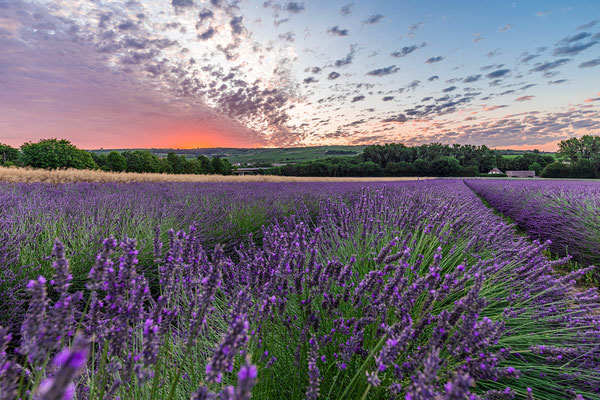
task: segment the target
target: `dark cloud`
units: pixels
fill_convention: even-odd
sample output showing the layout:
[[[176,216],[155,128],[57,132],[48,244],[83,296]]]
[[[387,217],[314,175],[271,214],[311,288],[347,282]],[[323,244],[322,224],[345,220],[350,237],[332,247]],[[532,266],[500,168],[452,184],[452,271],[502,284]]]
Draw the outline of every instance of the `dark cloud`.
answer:
[[[481,75],[479,74],[475,75],[472,75],[465,78],[463,80],[464,83],[470,83],[478,81],[481,77]]]
[[[171,4],[172,4],[173,7],[180,7],[182,8],[195,6],[193,0],[172,0]]]
[[[362,24],[365,25],[369,25],[376,24],[380,22],[384,19],[384,15],[380,14],[375,14],[362,21]]]
[[[210,26],[207,30],[202,33],[197,35],[198,39],[203,40],[207,40],[213,37],[217,32],[215,28],[211,27]]]
[[[306,78],[302,81],[306,84],[315,83],[319,81],[315,78],[311,76],[311,77]]]
[[[327,78],[330,80],[334,80],[340,77],[341,75],[337,72],[333,71],[329,73]]]
[[[553,56],[571,56],[576,55],[585,50],[597,44],[599,41],[592,41],[592,42],[569,45],[556,47],[553,52]]]
[[[350,35],[348,29],[342,29],[338,26],[336,25],[334,26],[329,28],[327,31],[328,34],[336,36],[341,36],[341,37]]]
[[[580,68],[588,68],[595,67],[600,65],[600,56],[599,58],[593,59],[582,63],[577,66]]]
[[[313,67],[311,70],[312,73],[317,74],[321,72],[322,70],[322,68],[318,67]]]
[[[530,70],[533,72],[543,72],[557,68],[565,64],[570,61],[572,60],[570,59],[559,59],[551,62],[537,63],[533,69]]]
[[[229,23],[230,26],[234,35],[239,35],[243,33],[244,29],[243,22],[242,24],[243,18],[242,16],[238,16],[232,18]]]
[[[523,91],[535,86],[537,86],[537,84],[528,84],[524,86],[519,88],[519,90]]]
[[[521,60],[522,63],[526,63],[530,61],[535,58],[539,57],[541,55],[537,54],[532,54],[534,55],[528,55],[524,56]]]
[[[205,21],[205,20],[212,19],[214,16],[214,12],[211,10],[205,8],[200,11],[198,16],[199,20],[199,23],[201,23]]]
[[[394,99],[394,96],[385,96],[381,99],[385,102],[390,101]]]
[[[350,3],[345,5],[340,9],[340,14],[343,16],[347,16],[351,14],[352,14],[354,7],[354,3]]]
[[[505,25],[500,28],[499,27],[499,32],[505,32],[512,28],[515,25],[509,24],[505,24]]]
[[[390,54],[393,57],[400,58],[412,53],[418,49],[427,46],[427,45],[424,41],[420,46],[414,45],[402,47],[399,51],[395,51]]]
[[[555,85],[553,84],[558,84],[565,83],[569,81],[568,79],[559,79],[561,80],[549,81],[548,84]]]
[[[407,119],[406,115],[402,114],[397,114],[399,115],[393,116],[394,117],[384,119],[382,122],[389,123],[394,122],[399,123],[403,123],[407,121]]]
[[[340,67],[348,65],[352,63],[356,52],[356,45],[351,45],[350,50],[350,51],[344,58],[336,60],[334,63],[335,67]]]
[[[500,49],[496,49],[494,50],[489,52],[485,55],[489,58],[495,57],[496,56],[502,54],[502,51]]]
[[[591,36],[591,33],[586,32],[582,32],[571,36],[568,36],[560,40],[559,43],[569,44],[586,38]]]
[[[365,100],[365,96],[363,95],[360,95],[353,97],[351,101],[351,103],[353,103]]]
[[[401,69],[395,65],[392,65],[387,67],[377,69],[367,72],[367,74],[365,75],[380,77],[390,75],[395,73],[399,71]]]
[[[576,28],[576,30],[583,30],[591,28],[597,24],[598,20],[593,20]]]
[[[304,2],[298,2],[290,1],[284,4],[283,6],[271,0],[263,2],[263,8],[270,8],[274,10],[276,15],[278,14],[278,11],[284,11],[290,14],[298,14],[305,11],[305,6]]]
[[[431,57],[425,61],[425,63],[430,64],[436,63],[441,61],[445,58],[442,56],[437,56],[435,57]]]
[[[446,88],[445,88],[441,91],[445,93],[451,92],[457,89],[457,87],[455,86],[451,86]]]
[[[431,81],[429,82],[437,80],[439,79],[439,76],[435,75],[430,77],[429,76],[428,81]]]
[[[504,76],[510,72],[510,69],[499,69],[485,75],[487,76],[485,77],[489,79],[499,78]]]
[[[137,25],[134,21],[128,20],[126,20],[117,25],[117,29],[121,30],[122,31],[134,30],[137,29]]]

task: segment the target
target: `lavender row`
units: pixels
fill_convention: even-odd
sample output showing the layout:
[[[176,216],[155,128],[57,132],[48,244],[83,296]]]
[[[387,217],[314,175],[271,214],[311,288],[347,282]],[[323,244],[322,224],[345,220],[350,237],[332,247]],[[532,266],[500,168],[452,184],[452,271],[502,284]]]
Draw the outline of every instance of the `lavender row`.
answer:
[[[507,181],[467,180],[467,185],[499,211],[510,218],[533,238],[552,241],[550,249],[560,256],[570,255],[576,260],[587,265],[600,263],[600,185],[594,182],[570,181]]]
[[[26,286],[31,298],[23,324],[17,332],[0,331],[0,389],[10,397],[99,399],[103,398],[200,399],[342,398],[463,399],[598,399],[600,383],[600,304],[596,290],[574,292],[575,280],[584,270],[559,278],[552,269],[565,260],[550,262],[543,254],[549,243],[529,243],[489,210],[461,181],[433,181],[366,189],[322,197],[312,211],[302,203],[294,204],[294,212],[262,228],[260,244],[250,238],[237,246],[235,256],[227,256],[220,245],[207,255],[197,224],[185,231],[168,231],[168,242],[155,244],[155,261],[142,269],[135,239],[105,239],[87,276],[84,290],[75,290],[63,243],[55,241],[52,253],[54,274],[52,279],[36,278]],[[157,274],[161,291],[152,293],[148,275]]]

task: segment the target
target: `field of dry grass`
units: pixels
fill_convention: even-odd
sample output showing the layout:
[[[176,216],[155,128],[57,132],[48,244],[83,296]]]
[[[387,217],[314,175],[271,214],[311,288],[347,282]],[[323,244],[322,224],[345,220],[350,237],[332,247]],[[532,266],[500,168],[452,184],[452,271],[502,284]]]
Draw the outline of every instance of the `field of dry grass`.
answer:
[[[37,182],[56,183],[79,182],[312,182],[316,181],[325,182],[337,182],[341,181],[354,182],[379,181],[415,180],[428,178],[419,178],[403,177],[399,178],[387,177],[347,178],[321,177],[295,177],[255,175],[233,176],[209,175],[178,175],[151,173],[123,173],[88,170],[77,170],[73,169],[61,170],[48,170],[11,167],[0,167],[0,182],[23,182],[28,183]]]

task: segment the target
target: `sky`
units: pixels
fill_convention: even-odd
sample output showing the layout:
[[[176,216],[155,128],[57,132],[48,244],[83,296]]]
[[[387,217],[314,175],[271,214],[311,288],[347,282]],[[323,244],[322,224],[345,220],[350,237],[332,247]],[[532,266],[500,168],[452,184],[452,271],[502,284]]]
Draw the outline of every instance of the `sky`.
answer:
[[[111,148],[286,147],[313,145],[356,145],[394,143],[413,145],[435,142],[486,145],[497,148],[554,150],[561,139],[588,134],[600,134],[600,8],[599,0],[557,1],[408,1],[152,0],[58,0],[42,1],[0,0],[0,142],[15,146],[49,137],[64,138],[85,149]]]

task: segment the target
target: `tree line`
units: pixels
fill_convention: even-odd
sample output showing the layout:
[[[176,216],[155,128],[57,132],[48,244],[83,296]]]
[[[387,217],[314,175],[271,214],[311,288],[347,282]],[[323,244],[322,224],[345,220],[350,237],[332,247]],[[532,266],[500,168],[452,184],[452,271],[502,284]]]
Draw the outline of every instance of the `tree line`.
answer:
[[[364,176],[466,176],[475,176],[486,174],[495,167],[503,171],[510,170],[535,170],[538,175],[550,164],[556,160],[552,155],[543,154],[536,150],[513,158],[505,157],[497,151],[484,146],[462,145],[446,145],[437,143],[409,147],[402,144],[396,144],[374,145],[366,147],[362,153],[354,157],[332,157],[269,169],[265,173],[290,176],[337,176],[341,177]]]
[[[362,153],[352,157],[333,157],[265,169],[259,173],[275,175],[316,177],[327,176],[337,177],[402,176],[476,176],[487,174],[494,166],[502,171],[513,170],[534,170],[538,176],[553,178],[600,178],[600,136],[585,135],[579,138],[573,138],[561,141],[556,157],[534,150],[515,157],[507,157],[486,146],[462,145],[447,145],[435,143],[409,147],[402,144],[368,145]],[[67,140],[43,139],[36,143],[27,142],[18,149],[0,143],[0,164],[5,166],[16,165],[50,169],[66,168],[91,169],[120,172],[147,172],[177,174],[215,174],[230,175],[236,170],[227,159],[216,157],[209,158],[203,155],[190,159],[172,152],[162,158],[146,150],[125,151],[121,153],[114,151],[107,154],[97,154],[79,149]]]
[[[121,153],[114,151],[104,154],[98,154],[79,149],[68,140],[60,139],[43,139],[36,143],[27,142],[18,149],[4,144],[0,144],[0,164],[6,166],[16,165],[47,169],[62,169],[66,168],[83,169],[98,169],[106,171],[124,172],[183,174],[211,174],[232,175],[235,169],[228,160],[217,157],[209,158],[201,155],[193,159],[188,159],[183,155],[178,155],[173,152],[162,158],[146,150],[125,151]]]

